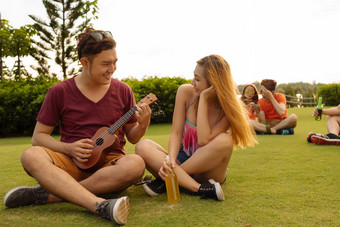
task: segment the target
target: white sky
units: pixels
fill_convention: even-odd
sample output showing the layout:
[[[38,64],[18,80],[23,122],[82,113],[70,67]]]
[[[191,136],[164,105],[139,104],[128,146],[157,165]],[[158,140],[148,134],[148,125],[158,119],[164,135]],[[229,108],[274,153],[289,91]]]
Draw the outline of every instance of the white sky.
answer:
[[[281,83],[295,82],[340,83],[340,1],[336,0],[119,0],[99,0],[99,19],[93,22],[96,29],[108,30],[112,32],[117,43],[118,68],[113,77],[120,79],[131,76],[140,79],[145,75],[150,76],[180,76],[191,80],[197,60],[209,54],[218,54],[222,56],[229,62],[234,80],[238,84],[243,84],[261,80],[265,78],[272,78]],[[9,20],[9,24],[16,28],[34,22],[27,16],[31,14],[47,19],[42,0],[0,0],[2,18]],[[27,69],[31,63],[27,57],[24,62]],[[13,67],[9,58],[6,63],[9,68]],[[59,73],[59,68],[55,68],[54,72]]]

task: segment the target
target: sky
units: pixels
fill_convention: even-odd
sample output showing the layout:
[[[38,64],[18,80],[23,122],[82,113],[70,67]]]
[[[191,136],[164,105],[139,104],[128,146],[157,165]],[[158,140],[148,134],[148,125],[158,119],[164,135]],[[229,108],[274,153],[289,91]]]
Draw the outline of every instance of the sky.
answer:
[[[172,77],[176,76],[191,79],[198,59],[211,54],[218,54],[225,58],[230,65],[233,78],[236,84],[243,84],[250,83],[264,79],[274,79],[279,83],[299,82],[318,83],[340,83],[340,1],[336,0],[99,0],[99,19],[92,22],[95,29],[111,31],[117,43],[118,67],[113,77],[120,79],[131,77],[141,79],[145,76]],[[1,4],[0,12],[3,19],[9,20],[9,24],[16,28],[34,22],[27,15],[31,14],[44,19],[48,18],[41,0],[14,0],[8,1],[0,0]],[[27,70],[30,64],[36,64],[27,56],[24,61]],[[7,58],[6,63],[9,68],[13,67],[12,59]],[[60,74],[60,68],[52,67],[52,71]]]

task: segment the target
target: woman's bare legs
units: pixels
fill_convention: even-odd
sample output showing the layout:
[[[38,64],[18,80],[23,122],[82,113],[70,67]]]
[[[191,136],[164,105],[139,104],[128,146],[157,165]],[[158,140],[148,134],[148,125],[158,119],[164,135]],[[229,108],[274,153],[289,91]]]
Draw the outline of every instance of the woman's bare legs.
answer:
[[[185,162],[181,165],[176,165],[174,169],[180,186],[194,192],[198,191],[201,182],[207,181],[211,178],[218,182],[223,182],[226,176],[226,171],[232,152],[233,145],[231,137],[227,133],[222,133],[205,146],[200,148]],[[167,153],[161,146],[154,142],[149,140],[141,140],[136,146],[136,154],[140,155],[144,159],[147,168],[155,177],[159,177],[158,172],[164,161]],[[194,175],[194,179],[189,175]]]
[[[190,175],[194,175],[194,177],[197,181],[202,182],[213,179],[217,182],[222,183],[225,179],[227,172],[227,168],[232,154],[233,146],[233,142],[230,135],[225,133],[221,133],[215,138],[206,145],[200,148],[185,162],[180,166],[186,173]]]

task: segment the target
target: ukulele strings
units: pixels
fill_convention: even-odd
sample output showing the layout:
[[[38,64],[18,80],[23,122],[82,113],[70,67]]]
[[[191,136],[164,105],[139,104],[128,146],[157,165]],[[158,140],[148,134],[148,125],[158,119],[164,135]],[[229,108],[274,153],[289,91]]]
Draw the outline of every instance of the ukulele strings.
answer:
[[[135,106],[132,108],[127,112],[117,121],[110,127],[107,129],[97,137],[95,141],[93,141],[92,145],[94,146],[93,148],[97,147],[97,143],[96,143],[99,138],[103,139],[104,140],[108,137],[114,134],[119,128],[113,126],[119,125],[119,123],[123,123],[130,118],[134,114],[137,109],[137,107]],[[108,133],[111,132],[112,132],[112,134]],[[118,129],[115,129],[116,128]]]
[[[128,120],[131,116],[133,116],[135,112],[137,109],[137,105],[133,107],[127,112],[116,122],[104,132],[98,136],[94,142],[91,144],[95,147],[93,148],[97,147],[97,143],[96,143],[99,138],[103,139],[104,140],[108,137],[114,134],[119,128],[118,129],[114,129],[116,127],[112,127],[120,123],[124,124],[124,122]],[[143,103],[144,101],[144,99],[150,99],[150,101],[153,101],[153,98],[148,95],[148,96],[141,100],[139,103]],[[111,135],[109,132],[109,131],[113,133]],[[112,131],[113,129],[115,130],[113,131]]]

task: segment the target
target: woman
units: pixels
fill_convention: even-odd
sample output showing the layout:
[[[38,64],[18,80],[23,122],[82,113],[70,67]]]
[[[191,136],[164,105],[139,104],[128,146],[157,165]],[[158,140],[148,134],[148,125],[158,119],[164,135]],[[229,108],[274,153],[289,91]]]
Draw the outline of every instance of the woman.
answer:
[[[252,146],[256,143],[251,127],[248,122],[247,112],[237,95],[235,86],[231,74],[229,65],[221,56],[215,55],[210,55],[199,60],[195,69],[193,83],[180,86],[177,92],[173,118],[173,123],[169,143],[169,150],[170,162],[173,170],[177,175],[179,185],[184,188],[203,198],[212,198],[218,200],[224,200],[224,195],[220,183],[224,182],[226,178],[228,164],[234,147],[240,145],[241,147]],[[143,158],[149,171],[157,178],[151,182],[143,185],[144,190],[150,195],[153,196],[166,192],[164,178],[167,176],[166,171],[172,171],[165,162],[166,150],[156,143],[149,140],[142,140],[136,146],[136,153]],[[230,135],[226,133],[230,129]]]
[[[259,93],[255,85],[251,84],[248,84],[244,86],[242,93],[241,99],[245,104],[247,108],[249,116],[250,119],[255,120],[256,120],[257,115],[260,111],[260,106],[258,103],[259,98]]]

